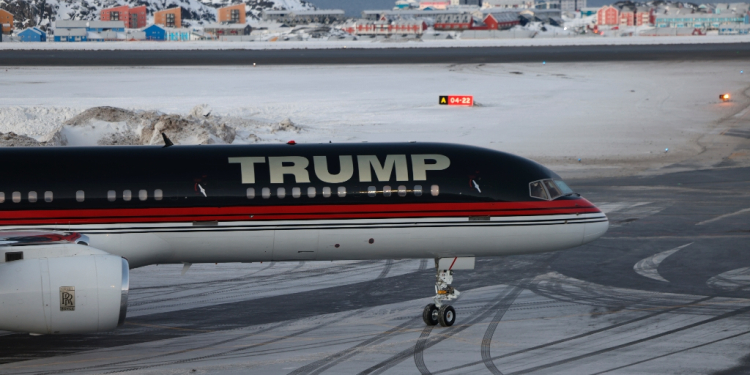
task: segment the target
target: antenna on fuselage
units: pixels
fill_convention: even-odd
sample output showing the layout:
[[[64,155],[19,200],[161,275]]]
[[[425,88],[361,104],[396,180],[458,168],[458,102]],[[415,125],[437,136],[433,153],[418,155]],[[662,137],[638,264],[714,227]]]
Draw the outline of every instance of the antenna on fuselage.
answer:
[[[173,143],[167,136],[163,131],[161,134],[163,138],[165,144],[163,148],[169,147],[174,145]]]

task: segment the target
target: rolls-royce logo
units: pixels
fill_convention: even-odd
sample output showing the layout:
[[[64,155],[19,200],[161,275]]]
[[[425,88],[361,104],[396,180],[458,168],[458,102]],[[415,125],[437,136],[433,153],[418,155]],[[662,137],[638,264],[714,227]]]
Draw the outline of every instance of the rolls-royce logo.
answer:
[[[71,286],[60,286],[60,311],[75,311],[75,287]]]

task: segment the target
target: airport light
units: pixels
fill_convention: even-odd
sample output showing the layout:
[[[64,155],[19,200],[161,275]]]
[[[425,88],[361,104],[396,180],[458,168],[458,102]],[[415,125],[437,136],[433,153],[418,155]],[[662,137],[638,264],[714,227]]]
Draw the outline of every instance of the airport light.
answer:
[[[730,95],[728,94],[722,94],[718,97],[721,98],[719,99],[725,102],[729,100],[730,99]]]

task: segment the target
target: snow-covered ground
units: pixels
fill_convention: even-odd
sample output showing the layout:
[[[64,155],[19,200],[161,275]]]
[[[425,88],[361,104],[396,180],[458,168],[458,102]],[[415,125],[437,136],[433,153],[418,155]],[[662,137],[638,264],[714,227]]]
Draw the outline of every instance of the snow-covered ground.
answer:
[[[538,36],[530,39],[484,39],[464,40],[458,39],[444,40],[398,41],[374,41],[367,39],[355,40],[324,40],[261,42],[229,42],[207,41],[165,42],[150,41],[63,43],[58,42],[38,43],[0,43],[0,50],[249,50],[304,49],[330,49],[353,48],[369,49],[376,48],[424,48],[499,47],[547,46],[602,45],[643,45],[688,44],[749,43],[750,35],[716,36],[645,36],[623,37],[581,36],[556,36],[552,33],[542,33]]]
[[[624,174],[680,163],[719,147],[718,158],[726,157],[739,138],[720,136],[721,131],[745,124],[748,86],[750,63],[738,61],[706,62],[520,64],[266,67],[62,68],[9,68],[0,70],[0,133],[12,132],[42,139],[79,113],[92,107],[106,106],[187,116],[198,104],[210,109],[211,127],[227,125],[237,132],[235,137],[222,138],[233,143],[316,142],[350,142],[421,141],[456,142],[507,151],[537,160],[570,177],[588,173]],[[115,119],[111,121],[78,122],[62,127],[71,144],[96,144],[104,129],[128,125],[133,132],[144,126],[153,128],[158,122],[135,123]],[[469,109],[438,106],[438,95],[474,94],[477,105]],[[176,128],[166,131],[184,143],[197,142],[193,136],[175,134]],[[732,101],[723,103],[718,100],[719,93],[732,93]],[[279,125],[288,118],[302,130]]]

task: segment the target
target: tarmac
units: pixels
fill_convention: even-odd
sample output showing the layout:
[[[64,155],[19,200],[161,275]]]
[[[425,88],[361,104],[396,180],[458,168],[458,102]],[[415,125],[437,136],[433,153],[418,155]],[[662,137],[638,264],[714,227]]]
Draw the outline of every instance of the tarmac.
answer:
[[[453,328],[426,327],[421,319],[421,310],[433,293],[434,271],[431,259],[357,262],[307,262],[196,266],[181,277],[179,265],[159,265],[133,270],[131,277],[130,315],[125,326],[111,333],[36,337],[19,334],[0,335],[0,374],[92,373],[156,373],[373,374],[380,373],[419,374],[565,374],[636,373],[641,374],[742,373],[750,369],[750,328],[750,254],[746,250],[750,244],[750,168],[724,167],[654,176],[572,181],[573,188],[607,212],[612,227],[602,239],[575,249],[547,254],[478,259],[476,270],[456,272],[454,284],[464,295],[454,304],[458,318]]]
[[[727,43],[720,44],[609,45],[585,46],[501,47],[449,48],[309,49],[249,50],[111,50],[90,51],[70,50],[2,50],[2,65],[7,66],[180,66],[276,65],[328,65],[417,64],[440,63],[467,64],[535,62],[543,61],[554,62],[663,61],[750,60],[750,43]]]
[[[36,336],[0,332],[0,374],[122,373],[145,374],[221,373],[300,374],[744,374],[750,372],[750,211],[750,169],[745,162],[750,151],[750,125],[743,115],[732,119],[731,128],[711,135],[713,143],[731,145],[717,159],[710,147],[694,159],[630,177],[607,177],[569,180],[571,187],[602,209],[610,219],[610,231],[599,240],[577,248],[553,253],[478,259],[475,271],[456,271],[454,285],[463,295],[454,304],[458,322],[450,328],[424,326],[420,314],[433,295],[434,271],[432,259],[349,262],[307,262],[195,265],[182,277],[180,265],[155,265],[132,270],[128,318],[124,326],[112,332],[82,335]],[[730,49],[713,55],[732,58]]]

